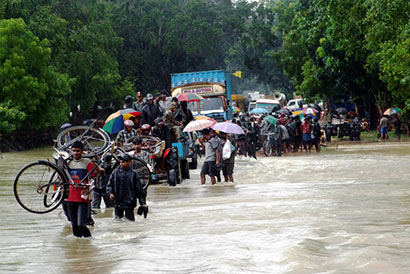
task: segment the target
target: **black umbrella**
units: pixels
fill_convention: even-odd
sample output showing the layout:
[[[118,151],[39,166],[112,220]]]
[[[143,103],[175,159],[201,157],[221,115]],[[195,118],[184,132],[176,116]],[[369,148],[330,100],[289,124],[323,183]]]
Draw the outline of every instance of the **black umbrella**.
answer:
[[[280,114],[284,113],[286,115],[291,116],[292,114],[292,113],[289,109],[285,108],[283,108],[281,109],[276,111],[275,113]]]

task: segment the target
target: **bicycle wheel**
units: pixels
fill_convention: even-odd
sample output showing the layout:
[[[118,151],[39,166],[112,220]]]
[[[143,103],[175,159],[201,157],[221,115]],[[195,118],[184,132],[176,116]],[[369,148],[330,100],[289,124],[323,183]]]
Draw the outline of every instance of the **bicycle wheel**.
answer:
[[[14,182],[14,194],[17,201],[23,208],[30,212],[40,214],[46,213],[50,212],[59,206],[68,192],[68,185],[65,177],[60,169],[51,163],[43,161],[32,163],[23,167],[18,174]]]
[[[272,147],[269,141],[270,140],[265,140],[264,144],[263,145],[263,151],[266,157],[267,156],[271,156],[273,151],[272,152]]]
[[[105,132],[97,128],[91,128],[87,126],[74,126],[66,129],[60,132],[57,137],[57,142],[58,148],[63,148],[64,150],[68,150],[70,146],[75,140],[81,140],[84,144],[84,157],[89,157],[97,155],[101,153],[108,147],[110,143],[110,139],[109,135]]]
[[[151,182],[152,176],[151,178],[151,173],[146,163],[143,161],[139,159],[133,159],[132,162],[132,169],[136,171],[137,172],[142,185],[144,186],[144,189],[148,187],[148,186]]]

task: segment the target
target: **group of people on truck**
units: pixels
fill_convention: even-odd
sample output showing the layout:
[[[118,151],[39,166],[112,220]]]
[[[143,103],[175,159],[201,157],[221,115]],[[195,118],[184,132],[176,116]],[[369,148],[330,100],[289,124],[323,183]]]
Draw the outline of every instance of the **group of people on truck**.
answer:
[[[192,113],[187,106],[187,102],[183,101],[179,102],[177,98],[172,98],[170,102],[167,99],[167,95],[166,91],[162,91],[160,96],[155,97],[149,93],[145,96],[145,101],[142,97],[140,92],[137,93],[137,100],[133,102],[133,96],[126,96],[124,106],[126,108],[133,108],[141,113],[141,115],[136,117],[132,117],[128,120],[124,120],[124,129],[117,134],[116,141],[120,146],[128,139],[135,136],[147,135],[157,137],[166,142],[166,146],[170,147],[173,142],[177,142],[184,139],[182,131],[182,128],[194,119]]]

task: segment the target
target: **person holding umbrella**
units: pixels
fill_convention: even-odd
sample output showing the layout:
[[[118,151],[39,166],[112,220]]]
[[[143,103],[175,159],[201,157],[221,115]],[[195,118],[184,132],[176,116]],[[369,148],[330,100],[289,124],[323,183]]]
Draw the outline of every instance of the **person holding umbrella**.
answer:
[[[216,185],[216,178],[217,172],[216,167],[220,165],[220,160],[217,156],[219,152],[218,148],[220,143],[220,139],[216,135],[215,130],[206,129],[202,130],[203,139],[201,139],[201,143],[204,148],[205,152],[205,159],[202,167],[200,173],[201,179],[201,183],[203,186],[206,182],[206,175],[210,175],[212,185]]]

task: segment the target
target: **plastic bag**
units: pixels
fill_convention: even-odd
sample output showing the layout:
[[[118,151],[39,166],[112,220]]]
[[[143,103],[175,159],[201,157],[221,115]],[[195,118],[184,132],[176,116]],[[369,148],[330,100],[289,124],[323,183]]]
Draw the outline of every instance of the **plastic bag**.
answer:
[[[228,140],[227,140],[223,147],[222,154],[222,159],[225,160],[229,159],[231,156],[232,151],[231,142]]]

